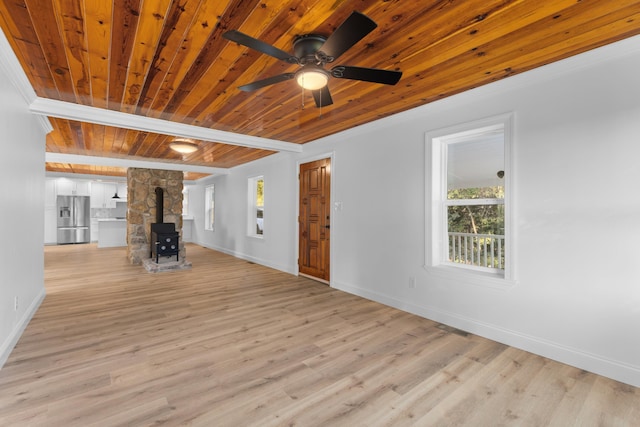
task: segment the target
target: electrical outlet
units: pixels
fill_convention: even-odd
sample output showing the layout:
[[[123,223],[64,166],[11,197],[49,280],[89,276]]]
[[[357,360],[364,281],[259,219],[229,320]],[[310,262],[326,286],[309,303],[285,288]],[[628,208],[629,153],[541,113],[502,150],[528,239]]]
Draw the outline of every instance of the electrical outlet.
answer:
[[[14,299],[14,311],[18,311],[18,296],[15,296]]]
[[[410,278],[409,276],[409,288],[414,289],[416,286],[416,281],[415,277],[411,276]]]

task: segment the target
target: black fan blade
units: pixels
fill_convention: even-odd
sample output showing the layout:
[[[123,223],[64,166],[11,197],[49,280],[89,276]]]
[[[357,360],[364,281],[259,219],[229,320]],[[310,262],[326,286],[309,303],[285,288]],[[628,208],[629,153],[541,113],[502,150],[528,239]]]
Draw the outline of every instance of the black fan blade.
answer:
[[[255,50],[265,54],[290,63],[296,63],[298,62],[297,58],[282,50],[238,31],[234,30],[230,30],[223,34],[224,38]]]
[[[294,78],[295,73],[285,73],[254,82],[244,85],[237,87],[243,91],[252,91],[274,84],[289,80]]]
[[[328,38],[319,50],[335,60],[345,52],[377,27],[376,23],[365,15],[355,10]]]
[[[313,96],[317,107],[322,107],[332,105],[333,103],[330,92],[327,85],[322,88],[317,90],[312,91]]]
[[[402,72],[385,70],[381,69],[367,68],[348,66],[337,66],[331,69],[331,73],[333,77],[338,78],[364,81],[390,85],[395,85],[400,79],[402,75]]]

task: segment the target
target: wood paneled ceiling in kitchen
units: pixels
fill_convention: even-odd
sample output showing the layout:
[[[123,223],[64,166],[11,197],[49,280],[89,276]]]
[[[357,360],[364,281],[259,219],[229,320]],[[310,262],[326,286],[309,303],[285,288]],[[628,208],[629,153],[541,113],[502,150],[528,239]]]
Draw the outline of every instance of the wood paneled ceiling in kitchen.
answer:
[[[246,135],[301,144],[553,62],[640,33],[640,1],[562,0],[473,0],[457,1],[344,0],[340,1],[301,0],[277,1],[227,0],[0,0],[0,24],[38,97]],[[233,28],[290,53],[295,36],[310,33],[330,35],[355,10],[366,14],[379,26],[338,59],[341,64],[403,71],[403,78],[394,86],[332,78],[329,83],[334,104],[318,110],[309,92],[303,93],[293,79],[252,92],[239,91],[237,86],[282,73],[295,71],[298,67],[223,39],[223,33]],[[51,153],[167,161],[174,163],[227,168],[270,155],[275,151],[199,140],[200,150],[184,157],[168,149],[171,135],[54,117],[45,148]],[[91,168],[51,163],[48,170],[65,171],[80,169],[91,174]]]

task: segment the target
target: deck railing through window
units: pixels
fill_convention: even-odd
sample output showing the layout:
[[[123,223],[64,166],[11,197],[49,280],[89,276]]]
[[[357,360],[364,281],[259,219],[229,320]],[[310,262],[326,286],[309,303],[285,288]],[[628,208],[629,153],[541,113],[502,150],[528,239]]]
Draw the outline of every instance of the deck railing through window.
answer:
[[[505,261],[504,257],[505,251],[505,236],[501,235],[478,234],[468,233],[450,232],[449,234],[449,261],[452,262],[475,266],[499,269],[504,269]]]

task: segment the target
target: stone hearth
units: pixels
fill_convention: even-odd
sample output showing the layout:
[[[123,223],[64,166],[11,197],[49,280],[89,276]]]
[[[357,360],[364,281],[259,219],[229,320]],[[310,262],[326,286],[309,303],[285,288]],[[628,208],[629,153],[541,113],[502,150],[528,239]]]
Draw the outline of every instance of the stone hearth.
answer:
[[[191,269],[192,265],[190,261],[182,260],[176,261],[173,256],[164,259],[161,257],[156,265],[155,259],[148,258],[143,260],[142,264],[147,271],[153,273],[180,270]]]

